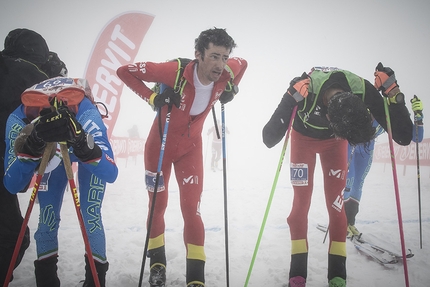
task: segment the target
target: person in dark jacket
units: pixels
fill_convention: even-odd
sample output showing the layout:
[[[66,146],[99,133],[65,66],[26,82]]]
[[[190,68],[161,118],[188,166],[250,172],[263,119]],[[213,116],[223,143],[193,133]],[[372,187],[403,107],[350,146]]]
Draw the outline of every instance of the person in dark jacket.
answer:
[[[376,67],[374,84],[348,71],[335,68],[315,67],[307,74],[294,78],[270,120],[263,129],[263,142],[270,148],[276,145],[284,136],[290,124],[290,119],[294,117],[291,139],[290,176],[294,191],[294,197],[290,214],[287,220],[290,227],[291,241],[291,258],[289,280],[289,287],[305,286],[307,275],[308,247],[307,232],[308,216],[313,188],[313,179],[317,153],[323,170],[325,199],[329,217],[329,227],[328,276],[329,286],[346,287],[346,245],[347,223],[343,201],[343,191],[346,184],[348,143],[354,145],[370,142],[374,138],[375,129],[372,125],[372,114],[385,130],[387,126],[384,104],[385,99],[389,105],[389,109],[393,138],[399,145],[409,145],[412,137],[411,131],[413,126],[409,112],[405,105],[404,96],[400,91],[393,70],[380,64]],[[293,115],[296,105],[298,111]]]
[[[23,221],[17,196],[8,192],[3,183],[4,169],[5,139],[5,128],[7,119],[10,113],[18,107],[21,103],[21,95],[24,90],[29,87],[48,78],[48,75],[40,68],[47,63],[49,52],[48,45],[41,35],[31,30],[25,29],[16,29],[9,32],[4,43],[4,49],[0,54],[0,153],[2,161],[0,165],[0,174],[1,178],[0,185],[0,286],[3,286],[10,262]],[[30,242],[28,227],[18,256],[15,267],[18,266]]]

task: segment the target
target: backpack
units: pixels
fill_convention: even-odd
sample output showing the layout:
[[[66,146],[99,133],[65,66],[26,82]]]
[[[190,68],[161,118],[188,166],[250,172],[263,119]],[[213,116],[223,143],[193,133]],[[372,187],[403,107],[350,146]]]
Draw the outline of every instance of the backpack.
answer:
[[[106,106],[100,102],[95,102],[88,81],[82,78],[54,77],[56,78],[51,78],[32,86],[24,91],[21,95],[21,101],[24,107],[24,112],[26,116],[30,121],[38,117],[41,110],[44,108],[50,107],[50,100],[54,97],[64,102],[70,110],[77,114],[79,105],[85,96],[87,98],[95,105],[101,104],[105,109],[105,114],[101,114],[102,118],[107,117],[108,113]]]

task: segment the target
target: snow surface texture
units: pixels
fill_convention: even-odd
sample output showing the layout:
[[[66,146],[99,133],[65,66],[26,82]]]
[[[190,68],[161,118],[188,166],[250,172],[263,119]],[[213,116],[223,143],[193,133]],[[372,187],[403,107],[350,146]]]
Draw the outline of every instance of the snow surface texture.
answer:
[[[244,286],[273,182],[282,144],[275,148],[263,150],[259,155],[252,158],[244,151],[230,150],[227,156],[227,178],[228,196],[230,287]],[[107,287],[138,286],[143,248],[146,234],[145,223],[147,211],[147,198],[144,186],[143,158],[139,156],[135,159],[116,159],[121,172],[116,182],[108,186],[103,206],[103,215],[107,238],[107,251],[110,267],[107,276]],[[287,286],[290,254],[290,236],[286,220],[292,203],[292,188],[288,179],[289,151],[287,151],[261,242],[248,286]],[[397,213],[391,165],[374,164],[366,181],[356,225],[366,238],[401,253]],[[430,211],[425,204],[422,211],[423,249],[419,245],[417,174],[415,166],[408,166],[403,176],[403,167],[398,167],[398,174],[406,244],[416,255],[408,261],[409,281],[411,286],[430,286],[430,247]],[[221,170],[213,173],[210,169],[210,151],[205,153],[206,174],[201,210],[206,229],[206,285],[213,287],[226,286],[223,179]],[[70,192],[66,192],[64,200],[59,238],[59,276],[64,287],[74,287],[84,276],[84,247]],[[327,224],[327,217],[322,190],[321,172],[316,172],[315,188],[309,219],[309,259],[307,287],[327,286],[327,243],[323,243],[324,234],[315,228],[318,223]],[[168,264],[167,286],[185,286],[185,250],[182,239],[182,219],[179,208],[177,184],[172,180],[166,217],[166,244]],[[349,242],[347,246],[348,255],[347,264],[348,286],[392,286],[406,286],[402,264],[384,267],[360,254]],[[11,287],[35,286],[33,262],[35,258],[35,243],[33,239],[21,264],[15,271]],[[422,203],[429,202],[429,181],[430,169],[421,166],[421,183]],[[37,226],[38,205],[35,205],[29,224],[33,236]],[[19,195],[23,215],[27,207],[30,192]],[[148,265],[147,261],[143,286],[148,286]],[[232,134],[231,141],[240,140]]]

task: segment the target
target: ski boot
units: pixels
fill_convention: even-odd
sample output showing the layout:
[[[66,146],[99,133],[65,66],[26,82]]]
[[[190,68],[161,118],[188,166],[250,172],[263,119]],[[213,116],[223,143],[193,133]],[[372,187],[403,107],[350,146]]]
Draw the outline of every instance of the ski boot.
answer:
[[[45,259],[39,260],[34,261],[35,270],[36,284],[37,287],[60,287],[60,281],[57,275],[57,268],[58,256],[54,255]]]
[[[332,278],[329,282],[329,287],[346,287],[346,280],[340,277],[336,277]]]
[[[347,231],[347,238],[352,238],[354,235],[356,238],[360,238],[362,234],[358,230],[355,226],[355,225],[348,224]]]
[[[94,287],[95,285],[94,280],[89,262],[87,255],[85,255],[85,280],[81,280],[76,287]],[[106,275],[106,273],[109,267],[109,263],[108,262],[104,263],[101,263],[97,261],[94,261],[99,281],[101,287],[105,287]]]
[[[306,279],[301,276],[296,276],[291,278],[290,277],[288,287],[305,287],[306,285]]]
[[[151,287],[165,287],[166,279],[166,266],[162,264],[158,263],[156,263],[151,266],[150,270],[149,283]]]

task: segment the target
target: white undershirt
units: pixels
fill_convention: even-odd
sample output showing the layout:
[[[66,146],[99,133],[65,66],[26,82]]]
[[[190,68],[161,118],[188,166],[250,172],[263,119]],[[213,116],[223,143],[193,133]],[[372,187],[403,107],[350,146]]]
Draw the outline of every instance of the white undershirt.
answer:
[[[194,75],[195,97],[191,107],[190,114],[191,116],[195,116],[198,115],[204,111],[207,107],[209,103],[214,83],[212,82],[208,85],[204,85],[199,81],[197,73],[197,66],[196,64],[194,71]]]

